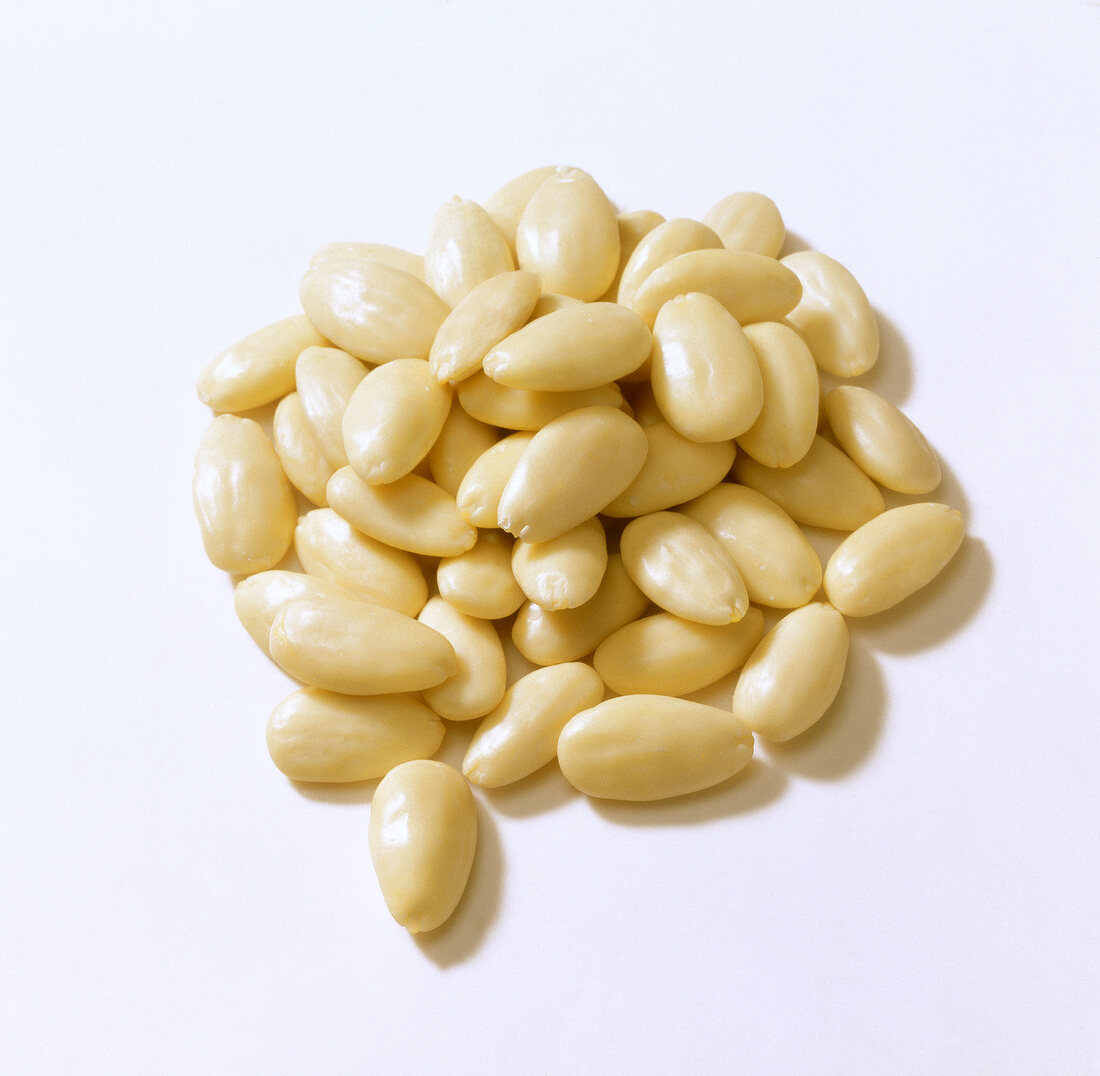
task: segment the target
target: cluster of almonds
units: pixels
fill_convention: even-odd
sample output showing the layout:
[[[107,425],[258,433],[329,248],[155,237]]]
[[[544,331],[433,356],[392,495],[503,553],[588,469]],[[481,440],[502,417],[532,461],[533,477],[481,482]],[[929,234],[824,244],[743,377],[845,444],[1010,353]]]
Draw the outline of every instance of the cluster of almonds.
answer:
[[[803,732],[826,711],[841,685],[849,646],[845,618],[883,611],[932,580],[963,541],[962,517],[943,504],[913,503],[886,511],[880,487],[920,497],[938,486],[941,468],[923,436],[897,408],[868,389],[844,384],[825,392],[821,376],[846,379],[867,372],[878,358],[878,326],[864,292],[843,265],[810,250],[779,257],[786,231],[775,203],[755,192],[727,196],[700,221],[616,210],[589,174],[550,166],[518,176],[481,205],[455,198],[436,213],[424,257],[375,243],[333,243],[316,252],[300,287],[304,313],[258,331],[213,360],[199,376],[199,397],[218,414],[202,439],[195,463],[194,500],[208,557],[238,576],[235,605],[244,627],[279,666],[304,685],[273,711],[267,741],[275,765],[297,781],[356,781],[382,777],[371,804],[370,849],[392,915],[412,932],[433,929],[449,917],[464,890],[476,846],[476,809],[466,779],[487,788],[519,781],[556,758],[567,780],[588,796],[644,801],[689,793],[731,778],[752,756],[754,734],[781,741]],[[445,736],[443,721],[480,720],[460,772],[432,759]],[[684,699],[742,667],[729,710]],[[799,524],[850,533],[823,567]],[[509,683],[502,630],[535,669]],[[271,438],[248,412],[276,402]],[[785,612],[766,635],[760,606]],[[292,547],[303,572],[277,569]],[[314,506],[300,517],[296,491]]]

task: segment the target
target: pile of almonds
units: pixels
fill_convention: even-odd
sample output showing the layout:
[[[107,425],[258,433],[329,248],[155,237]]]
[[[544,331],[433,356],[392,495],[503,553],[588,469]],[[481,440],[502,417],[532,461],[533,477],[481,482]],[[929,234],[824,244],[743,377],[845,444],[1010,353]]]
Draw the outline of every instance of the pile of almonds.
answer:
[[[372,801],[369,846],[388,908],[412,933],[437,928],[459,903],[476,851],[476,809],[467,780],[488,789],[522,780],[556,758],[567,780],[587,796],[644,801],[687,794],[729,779],[751,759],[755,735],[782,741],[801,734],[826,712],[841,685],[848,652],[847,619],[887,610],[929,582],[955,554],[965,535],[958,511],[918,499],[886,511],[882,488],[920,499],[940,484],[940,465],[924,437],[894,405],[864,387],[836,382],[866,373],[879,357],[878,325],[864,292],[843,265],[813,250],[779,256],[787,233],[775,203],[756,192],[729,195],[698,220],[616,210],[593,178],[579,169],[546,167],[518,176],[481,204],[455,198],[436,213],[423,257],[387,245],[341,241],[317,250],[300,286],[303,313],[259,330],[215,358],[199,375],[199,398],[216,413],[195,457],[194,502],[209,560],[236,577],[236,613],[259,647],[303,687],[274,708],[266,737],[274,763],[295,781],[380,781]],[[435,760],[449,722],[479,721],[460,772]],[[684,699],[741,668],[728,709]],[[848,533],[824,569],[802,526]],[[532,670],[509,681],[506,636]]]

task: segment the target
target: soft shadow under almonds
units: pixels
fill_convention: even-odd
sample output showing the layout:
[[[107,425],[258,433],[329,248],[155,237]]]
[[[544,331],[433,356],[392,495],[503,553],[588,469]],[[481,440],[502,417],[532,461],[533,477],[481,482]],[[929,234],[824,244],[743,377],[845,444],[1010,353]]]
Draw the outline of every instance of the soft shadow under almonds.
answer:
[[[512,818],[527,818],[559,808],[580,795],[566,780],[556,762],[552,762],[525,778],[509,785],[483,791],[493,810]]]
[[[595,811],[609,821],[617,824],[648,827],[694,825],[718,820],[764,808],[778,799],[787,787],[788,777],[776,768],[755,757],[742,771],[727,781],[708,789],[673,799],[644,802],[635,802],[591,799]]]
[[[411,936],[422,953],[440,968],[446,968],[469,959],[485,940],[499,912],[504,870],[503,852],[498,829],[490,811],[482,801],[477,798],[478,835],[476,852],[470,876],[464,893],[454,913],[443,925],[433,931]]]
[[[863,641],[853,636],[843,682],[835,700],[823,717],[806,732],[787,742],[767,742],[765,748],[769,759],[782,770],[818,780],[838,780],[848,775],[869,759],[883,731],[888,702],[885,680],[879,663]]]
[[[967,536],[955,557],[932,583],[893,608],[862,620],[858,626],[862,636],[876,649],[893,654],[910,654],[934,647],[961,631],[976,616],[992,586],[994,575],[992,556],[983,540]]]
[[[303,797],[312,800],[337,804],[369,804],[381,779],[355,782],[338,783],[304,782],[288,778],[288,783]]]

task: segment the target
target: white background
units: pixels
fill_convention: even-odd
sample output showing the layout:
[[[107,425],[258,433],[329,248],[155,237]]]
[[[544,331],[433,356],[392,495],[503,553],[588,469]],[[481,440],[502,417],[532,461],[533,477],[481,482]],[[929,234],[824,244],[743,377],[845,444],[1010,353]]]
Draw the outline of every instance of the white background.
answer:
[[[0,753],[0,1069],[16,1073],[1099,1073],[1097,544],[1098,81],[1100,5],[1073,0],[946,3],[447,3],[17,4],[0,17],[3,387],[3,729]],[[940,451],[948,476],[940,496],[965,510],[972,536],[944,578],[909,606],[855,626],[849,680],[832,712],[803,742],[767,750],[730,785],[668,805],[590,805],[552,767],[528,785],[481,797],[481,852],[467,898],[449,927],[416,941],[388,919],[366,855],[370,787],[335,793],[293,787],[269,763],[262,735],[267,712],[291,688],[236,623],[228,582],[205,561],[190,504],[190,459],[209,414],[195,400],[194,377],[211,355],[253,329],[296,311],[296,284],[313,249],[332,239],[371,239],[421,250],[434,209],[454,194],[483,199],[514,174],[549,162],[586,167],[621,207],[697,217],[731,190],[760,189],[776,199],[794,236],[851,267],[883,317],[883,363],[867,382],[907,409]],[[460,759],[466,733],[451,733],[443,757]]]

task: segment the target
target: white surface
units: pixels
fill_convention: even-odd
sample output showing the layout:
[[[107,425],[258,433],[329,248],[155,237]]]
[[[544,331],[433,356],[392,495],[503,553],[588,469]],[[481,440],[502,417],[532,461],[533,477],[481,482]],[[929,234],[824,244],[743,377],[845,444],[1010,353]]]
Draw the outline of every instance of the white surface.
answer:
[[[866,3],[503,4],[23,4],[1,16],[4,243],[0,306],[5,332],[3,668],[7,699],[0,765],[1,1068],[14,1073],[1100,1073],[1098,1006],[1096,449],[1100,6],[1075,0],[898,5]],[[481,854],[470,894],[450,929],[414,942],[387,918],[365,851],[369,792],[297,792],[266,759],[262,725],[289,683],[262,659],[233,616],[228,583],[204,561],[189,501],[190,460],[207,416],[192,392],[198,368],[230,341],[295,310],[297,282],[312,249],[331,239],[370,239],[421,248],[434,208],[455,193],[482,199],[518,172],[547,162],[585,166],[622,207],[698,216],[729,191],[758,188],[778,201],[792,234],[849,265],[884,318],[884,360],[869,382],[905,408],[941,452],[949,473],[942,495],[965,510],[973,536],[941,585],[909,607],[856,627],[852,671],[840,704],[804,745],[765,751],[739,783],[667,806],[589,806],[551,770],[530,786],[483,797]]]

